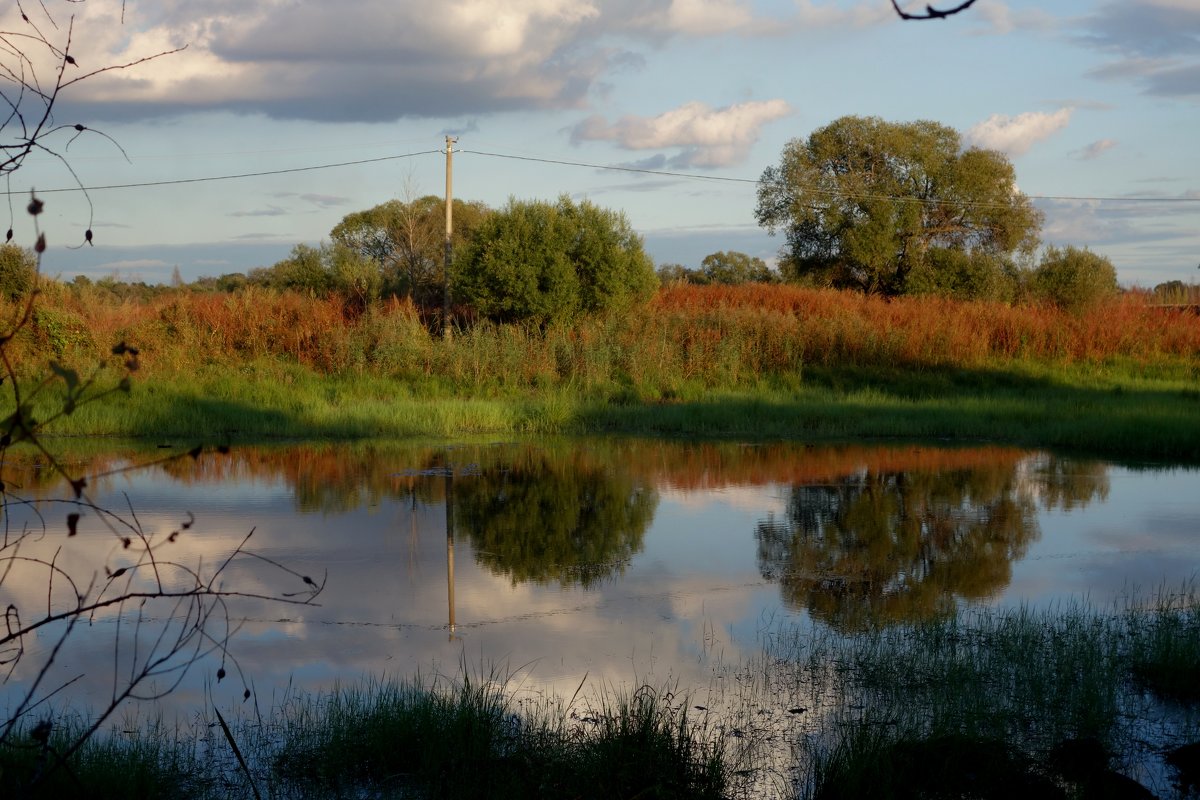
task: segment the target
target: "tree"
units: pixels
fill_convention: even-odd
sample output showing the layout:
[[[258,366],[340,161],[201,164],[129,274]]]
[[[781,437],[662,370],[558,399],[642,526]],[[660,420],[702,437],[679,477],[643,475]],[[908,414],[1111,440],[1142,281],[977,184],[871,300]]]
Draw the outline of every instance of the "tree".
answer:
[[[693,282],[694,272],[681,264],[672,262],[659,265],[656,270],[656,275],[661,285],[666,285],[674,283],[684,283]]]
[[[1036,247],[1042,217],[1026,196],[1016,190],[1013,166],[1000,152],[963,147],[958,131],[934,122],[890,123],[881,119],[847,116],[813,132],[807,140],[794,139],[784,147],[780,164],[766,168],[758,186],[757,220],[773,234],[781,229],[787,237],[779,268],[786,279],[889,295],[905,294],[911,274],[949,262],[947,251],[977,262],[971,267],[987,274],[1008,266],[1016,259],[1030,257]]]
[[[347,215],[331,230],[331,239],[369,259],[376,265],[382,276],[384,293],[403,295],[428,306],[441,300],[445,234],[445,199],[430,195],[411,200],[391,200],[372,208]],[[454,199],[453,204],[453,225],[452,248],[459,252],[473,232],[491,211],[485,204]]]
[[[739,284],[752,282],[767,283],[774,282],[775,275],[763,260],[738,251],[719,251],[705,256],[701,263],[700,275],[707,284]]]
[[[510,200],[506,207],[485,218],[454,265],[453,289],[457,297],[487,317],[499,321],[531,320],[539,324],[570,321],[582,313],[625,309],[650,296],[657,284],[652,261],[644,252],[641,237],[634,232],[623,214],[596,206],[587,200],[577,204],[564,195],[555,202]]]
[[[1069,246],[1065,248],[1049,247],[1030,277],[1029,288],[1034,297],[1051,303],[1074,313],[1081,313],[1117,293],[1118,287],[1116,268],[1107,257],[1094,253],[1088,249]]]
[[[373,262],[357,251],[337,242],[320,244],[316,247],[301,243],[294,246],[290,256],[268,269],[255,272],[253,278],[255,282],[278,289],[286,289],[321,296],[337,293],[359,309],[363,309],[380,295],[381,277]]]

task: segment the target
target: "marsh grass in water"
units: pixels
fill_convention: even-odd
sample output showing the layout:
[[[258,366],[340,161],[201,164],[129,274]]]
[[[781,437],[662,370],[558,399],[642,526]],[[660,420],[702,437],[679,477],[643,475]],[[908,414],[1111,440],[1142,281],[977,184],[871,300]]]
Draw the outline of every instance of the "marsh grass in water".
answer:
[[[1103,613],[1081,605],[1036,612],[1024,608],[1006,611],[968,610],[946,619],[878,629],[844,639],[794,638],[782,645],[793,663],[805,662],[826,695],[840,698],[820,734],[802,741],[797,794],[824,799],[870,795],[883,798],[949,796],[1004,797],[1015,787],[1027,797],[1111,796],[1088,793],[1129,788],[1132,777],[1167,792],[1163,754],[1200,736],[1200,713],[1195,692],[1200,636],[1195,592],[1163,596],[1151,607]]]
[[[1079,603],[1046,610],[967,608],[933,621],[875,628],[843,637],[826,628],[774,626],[759,656],[740,663],[708,692],[610,688],[565,698],[537,693],[494,675],[463,674],[453,679],[376,680],[315,695],[285,690],[269,711],[229,717],[232,736],[250,766],[245,775],[207,713],[185,730],[127,721],[88,742],[36,797],[219,798],[260,794],[274,798],[379,797],[715,798],[734,797],[854,798],[989,797],[1057,798],[1146,796],[1140,782],[1161,797],[1189,797],[1174,766],[1200,742],[1200,705],[1193,690],[1200,649],[1200,596],[1189,588],[1106,612]],[[0,750],[0,779],[28,777],[43,750],[31,731],[24,731],[17,745]]]
[[[4,797],[55,800],[68,797],[84,797],[96,800],[131,800],[155,798],[182,800],[205,795],[204,766],[196,751],[196,741],[190,732],[165,726],[160,720],[128,718],[105,734],[92,737],[63,763],[60,757],[86,727],[84,720],[67,713],[48,725],[49,718],[24,728],[0,748],[0,786]]]
[[[274,760],[274,779],[290,786],[316,786],[316,792],[355,797],[360,792],[412,792],[429,797],[722,798],[726,782],[722,753],[671,694],[643,687],[632,693],[614,692],[579,711],[568,712],[560,702],[536,699],[516,711],[510,695],[495,683],[466,680],[430,690],[417,683],[375,683],[299,701],[283,708],[282,744]]]

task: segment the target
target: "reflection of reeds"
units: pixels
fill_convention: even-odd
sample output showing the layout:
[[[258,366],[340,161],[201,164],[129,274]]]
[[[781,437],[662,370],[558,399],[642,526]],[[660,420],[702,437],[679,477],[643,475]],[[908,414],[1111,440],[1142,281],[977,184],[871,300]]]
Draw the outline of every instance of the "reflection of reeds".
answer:
[[[752,446],[719,442],[676,442],[648,439],[585,440],[563,443],[542,440],[530,445],[459,445],[449,456],[461,468],[546,461],[565,470],[580,465],[593,469],[618,467],[622,473],[656,487],[690,491],[741,486],[790,485],[830,481],[868,470],[877,472],[932,471],[1015,466],[1029,454],[1018,449],[995,446],[948,448],[908,445],[849,445],[805,446],[776,442]],[[280,447],[238,446],[227,455],[210,452],[195,460],[186,459],[163,466],[173,479],[185,485],[254,480],[284,482],[296,488],[323,487],[326,492],[366,499],[381,496],[408,497],[414,492],[425,502],[442,502],[444,482],[421,471],[447,457],[445,446],[377,443],[356,446],[314,443]],[[30,452],[26,461],[19,453],[10,454],[10,469],[22,470],[22,485],[33,487],[56,476],[37,467],[37,455]],[[103,473],[130,461],[131,451],[107,451],[85,457],[89,474]],[[1071,462],[1077,470],[1083,462]]]

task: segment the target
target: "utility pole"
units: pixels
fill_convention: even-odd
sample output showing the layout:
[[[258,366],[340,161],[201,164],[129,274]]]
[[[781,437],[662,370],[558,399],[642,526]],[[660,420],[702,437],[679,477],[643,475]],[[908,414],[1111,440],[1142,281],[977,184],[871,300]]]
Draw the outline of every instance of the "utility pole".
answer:
[[[457,141],[457,137],[446,136],[445,221],[444,257],[443,270],[443,306],[442,329],[443,338],[449,339],[451,334],[450,323],[450,294],[449,279],[452,256],[452,236],[453,232],[452,209],[453,146]]]

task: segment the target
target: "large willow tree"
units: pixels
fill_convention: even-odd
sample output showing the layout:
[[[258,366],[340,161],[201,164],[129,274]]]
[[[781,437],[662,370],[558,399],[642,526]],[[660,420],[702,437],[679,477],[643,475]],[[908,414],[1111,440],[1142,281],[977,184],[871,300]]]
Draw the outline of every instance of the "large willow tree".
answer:
[[[890,295],[929,292],[969,296],[1002,296],[1015,264],[1036,249],[1042,216],[1016,187],[1013,166],[1002,153],[964,146],[957,130],[934,122],[891,123],[878,118],[847,116],[813,132],[807,140],[793,139],[784,147],[779,165],[766,168],[760,180],[756,217],[772,233],[782,231],[786,237],[779,264],[786,279]]]

